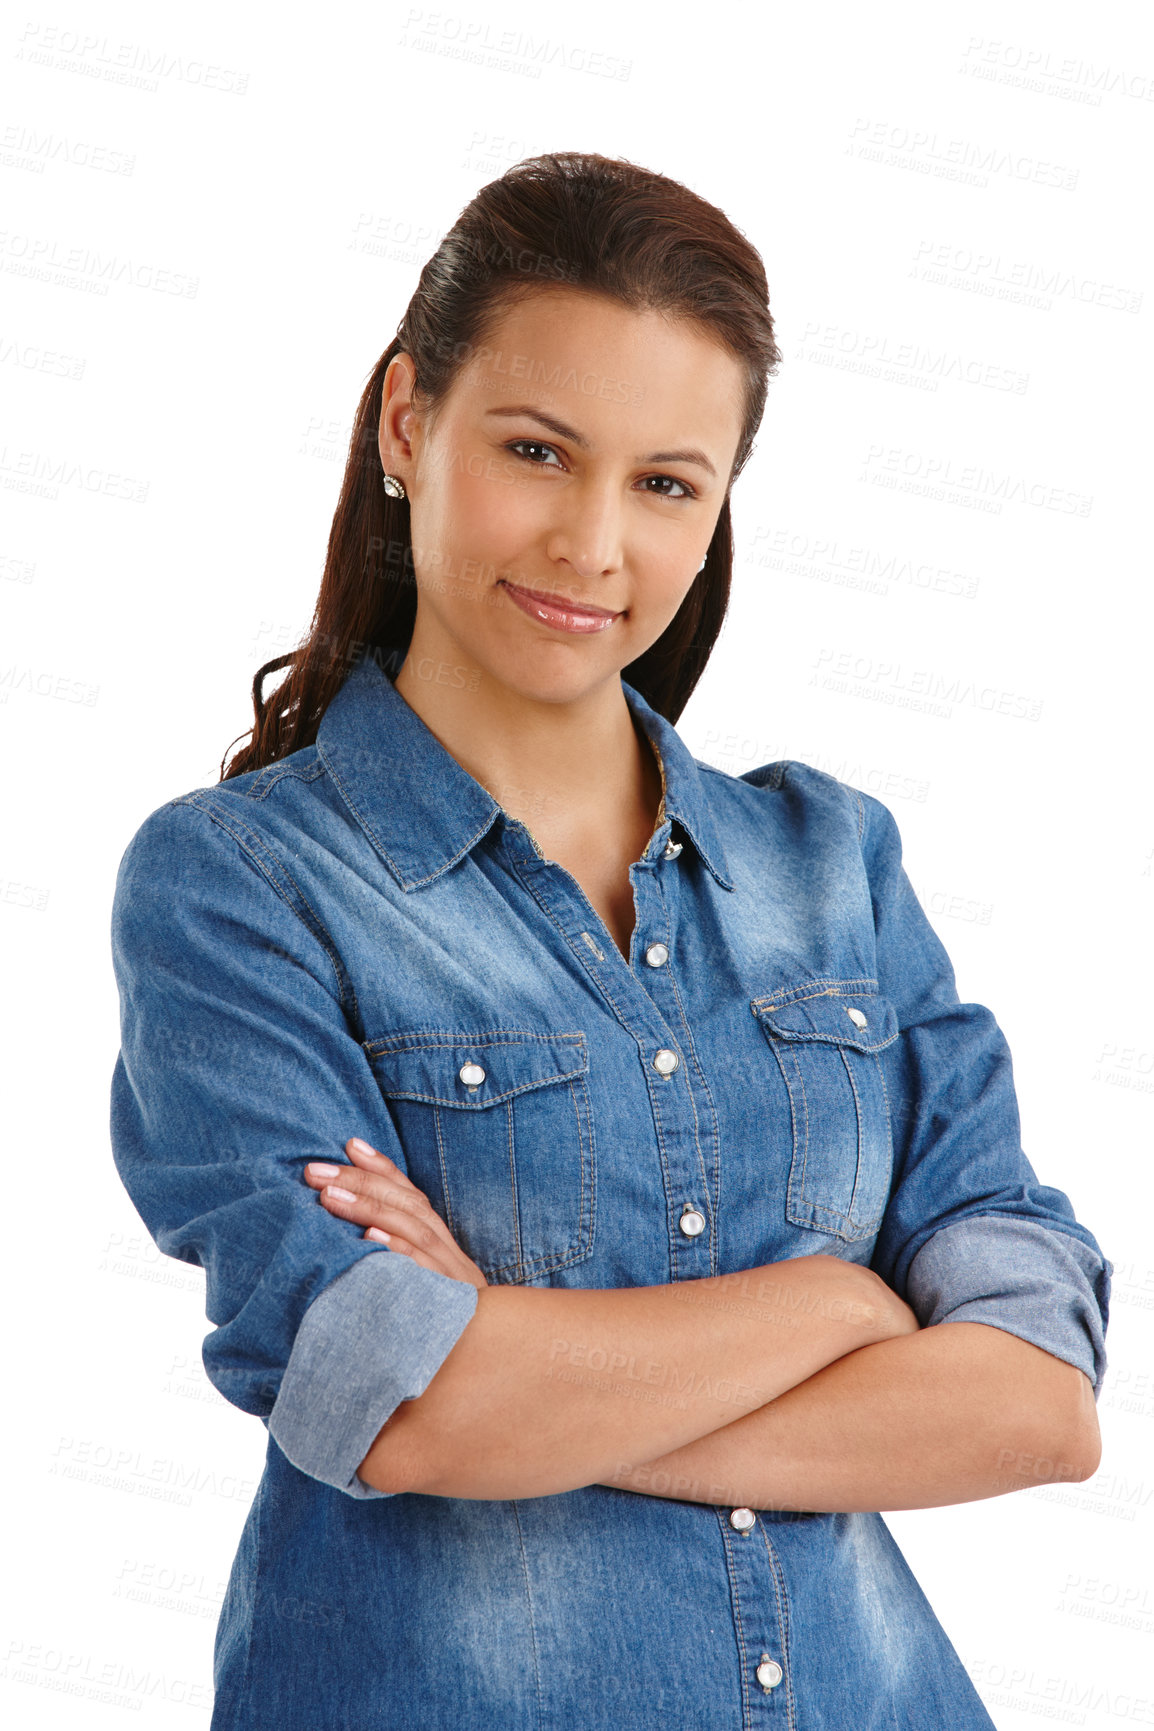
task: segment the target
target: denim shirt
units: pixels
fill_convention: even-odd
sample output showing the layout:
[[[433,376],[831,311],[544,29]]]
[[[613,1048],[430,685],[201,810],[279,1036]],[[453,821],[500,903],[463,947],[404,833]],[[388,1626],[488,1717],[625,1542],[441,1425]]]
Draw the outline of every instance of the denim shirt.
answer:
[[[959,1001],[950,960],[910,887],[895,819],[883,802],[799,761],[777,761],[735,777],[696,761],[674,728],[626,683],[623,695],[657,752],[664,792],[655,832],[629,873],[637,914],[627,962],[577,881],[439,743],[379,665],[366,658],[346,676],[311,745],[261,770],[172,799],[147,816],[122,855],[111,924],[123,1033],[110,1099],[113,1158],[135,1206],[161,1251],[206,1270],[205,1371],[220,1393],[268,1427],[266,1466],[240,1539],[216,1633],[214,1731],[474,1731],[651,1731],[652,1727],[967,1731],[993,1723],[880,1514],[738,1509],[592,1484],[565,1494],[491,1501],[372,1490],[356,1469],[396,1405],[423,1392],[475,1313],[478,1290],[392,1251],[326,1210],[302,1177],[307,1160],[345,1161],[344,1141],[358,1134],[408,1172],[491,1283],[597,1289],[691,1281],[821,1252],[873,1267],[928,1325],[970,1320],[1010,1332],[1081,1368],[1100,1391],[1111,1266],[1063,1193],[1040,1182],[1022,1149],[1009,1047],[990,1010]]]

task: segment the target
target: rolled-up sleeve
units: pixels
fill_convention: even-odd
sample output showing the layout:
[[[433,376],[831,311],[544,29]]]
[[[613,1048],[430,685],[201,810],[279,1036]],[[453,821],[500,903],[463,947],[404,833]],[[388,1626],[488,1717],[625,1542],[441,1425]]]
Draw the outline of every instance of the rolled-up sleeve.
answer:
[[[990,1009],[960,1000],[950,959],[915,894],[902,864],[899,829],[889,808],[872,795],[859,793],[863,852],[876,922],[878,992],[895,1006],[901,1034],[882,1053],[895,1148],[893,1180],[871,1265],[909,1303],[923,1326],[954,1321],[982,1322],[1018,1336],[1083,1370],[1099,1396],[1106,1367],[1105,1341],[1113,1267],[1063,1192],[1040,1182],[1021,1145],[1019,1111],[1008,1044]]]
[[[129,843],[118,870],[112,912],[112,959],[120,1000],[121,1046],[112,1079],[110,1126],[114,1164],[139,1214],[161,1252],[205,1269],[207,1319],[215,1326],[202,1347],[206,1374],[225,1399],[262,1419],[282,1452],[299,1470],[354,1498],[384,1496],[357,1477],[356,1469],[397,1405],[423,1392],[476,1311],[478,1290],[365,1238],[361,1227],[330,1214],[303,1177],[309,1159],[348,1163],[343,1144],[356,1134],[405,1168],[405,1155],[349,1016],[356,1008],[341,959],[284,865],[250,829],[185,797],[153,811]]]

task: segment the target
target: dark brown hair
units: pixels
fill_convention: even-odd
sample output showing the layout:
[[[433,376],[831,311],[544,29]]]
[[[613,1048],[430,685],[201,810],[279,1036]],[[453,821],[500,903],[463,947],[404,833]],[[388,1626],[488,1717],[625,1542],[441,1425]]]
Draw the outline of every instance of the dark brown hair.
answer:
[[[394,677],[406,654],[417,611],[408,501],[389,498],[382,487],[378,433],[386,368],[398,352],[411,355],[421,405],[434,415],[464,364],[515,301],[556,285],[575,286],[637,311],[654,310],[694,322],[744,365],[744,419],[729,485],[744,468],[764,411],[769,377],[780,363],[761,256],[721,211],[678,182],[624,160],[583,153],[551,153],[523,160],[477,193],[426,263],[396,335],[376,364],[358,405],[314,618],[299,647],[264,664],[254,676],[252,737],[221,773],[221,781],[256,770],[314,742],[322,715],[355,662],[370,654]],[[653,708],[675,723],[708,662],[728,606],[733,552],[729,489],[702,570],[664,634],[621,673]],[[262,695],[264,677],[286,665],[290,672],[266,700]]]

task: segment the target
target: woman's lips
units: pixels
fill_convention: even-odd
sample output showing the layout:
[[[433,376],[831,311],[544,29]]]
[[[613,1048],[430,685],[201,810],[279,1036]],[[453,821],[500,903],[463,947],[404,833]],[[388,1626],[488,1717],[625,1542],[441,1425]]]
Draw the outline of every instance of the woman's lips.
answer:
[[[499,584],[518,607],[544,624],[571,633],[595,633],[608,628],[620,614],[606,610],[580,606],[563,598],[525,588],[501,578]]]

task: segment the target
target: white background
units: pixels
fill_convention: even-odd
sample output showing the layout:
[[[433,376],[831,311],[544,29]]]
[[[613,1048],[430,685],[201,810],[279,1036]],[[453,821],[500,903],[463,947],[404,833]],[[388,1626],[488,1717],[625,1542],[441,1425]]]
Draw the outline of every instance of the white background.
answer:
[[[0,39],[3,96],[0,366],[0,589],[5,613],[0,682],[8,820],[0,849],[0,928],[5,944],[8,1340],[25,1387],[5,1429],[7,1502],[21,1546],[6,1568],[1,1684],[15,1726],[207,1726],[215,1614],[264,1455],[265,1429],[218,1398],[202,1373],[203,1275],[156,1253],[113,1170],[106,1118],[119,1029],[107,929],[116,865],[138,823],[167,797],[217,781],[222,754],[248,727],[253,670],[295,642],[311,617],[355,403],[439,238],[480,186],[538,150],[593,148],[678,177],[726,210],[765,258],[784,361],[734,507],[738,551],[730,621],[679,729],[697,756],[738,773],[777,757],[800,757],[882,797],[899,819],[910,877],[956,965],[960,994],[993,1007],[1013,1051],[1026,1151],[1042,1180],[1065,1191],[1116,1267],[1096,1479],[888,1520],[999,1725],[1153,1723],[1154,1382],[1150,1156],[1154,1076],[1148,546],[1151,259],[1148,214],[1154,73],[1149,11],[1138,4],[624,8],[335,6],[295,29],[287,12],[216,4],[59,7],[10,14]]]

